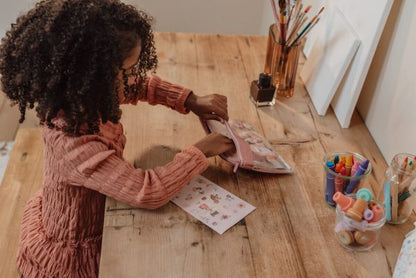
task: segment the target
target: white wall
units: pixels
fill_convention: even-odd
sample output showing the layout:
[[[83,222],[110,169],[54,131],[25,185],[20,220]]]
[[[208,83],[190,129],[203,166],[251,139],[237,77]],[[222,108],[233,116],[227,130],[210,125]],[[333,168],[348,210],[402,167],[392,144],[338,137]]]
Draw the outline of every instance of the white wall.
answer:
[[[268,31],[268,27],[273,21],[273,16],[270,8],[270,4],[269,0],[179,0],[173,1],[151,0],[125,0],[125,2],[133,5],[145,11],[155,18],[154,29],[158,31],[175,32],[211,33],[226,34],[238,34],[265,35]],[[36,1],[32,0],[0,0],[0,36],[2,37],[11,24],[16,18],[18,14],[31,8]]]
[[[416,0],[395,0],[392,9],[365,82],[358,104],[358,109],[387,162],[390,162],[394,154],[401,152],[416,154],[416,53],[416,33],[414,28],[416,24]]]
[[[10,29],[10,24],[16,20],[17,16],[21,14],[21,13],[30,9],[34,5],[35,1],[33,0],[1,0],[0,3],[0,37],[2,38],[5,34],[6,30]]]
[[[155,30],[175,32],[209,33],[230,34],[267,34],[268,26],[272,23],[273,17],[270,8],[270,2],[267,0],[181,0],[172,1],[150,0],[125,0],[130,3],[142,9],[147,12],[155,18]]]

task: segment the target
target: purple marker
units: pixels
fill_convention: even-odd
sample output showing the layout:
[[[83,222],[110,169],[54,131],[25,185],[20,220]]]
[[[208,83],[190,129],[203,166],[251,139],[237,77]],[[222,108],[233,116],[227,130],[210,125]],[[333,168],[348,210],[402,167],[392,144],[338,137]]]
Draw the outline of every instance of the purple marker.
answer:
[[[333,196],[335,192],[335,188],[334,175],[328,171],[327,172],[326,181],[325,196],[325,200],[329,205],[334,206],[335,206],[335,202],[333,200]],[[326,167],[327,167],[333,171],[334,171],[335,167],[335,166],[334,162],[330,161],[326,162]]]
[[[354,190],[359,184],[360,183],[360,179],[356,178],[357,179],[351,179],[349,183],[346,187],[344,191],[344,194],[351,194]],[[354,174],[354,177],[360,176],[360,175],[364,174],[367,169],[369,165],[369,160],[366,160],[361,163],[360,164],[357,170]]]

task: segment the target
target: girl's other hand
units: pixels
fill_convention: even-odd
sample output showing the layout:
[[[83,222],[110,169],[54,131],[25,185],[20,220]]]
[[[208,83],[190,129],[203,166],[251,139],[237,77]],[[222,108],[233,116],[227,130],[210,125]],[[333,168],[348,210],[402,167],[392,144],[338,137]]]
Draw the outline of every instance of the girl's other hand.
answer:
[[[185,107],[187,108],[201,118],[206,120],[210,119],[214,119],[220,117],[227,121],[228,121],[227,99],[225,96],[218,94],[213,94],[205,96],[198,96],[193,93],[191,93],[188,97],[185,103]]]
[[[216,133],[211,133],[195,144],[193,145],[203,152],[206,157],[210,157],[213,156],[227,152],[235,152],[235,148],[234,144],[232,140],[220,134]]]

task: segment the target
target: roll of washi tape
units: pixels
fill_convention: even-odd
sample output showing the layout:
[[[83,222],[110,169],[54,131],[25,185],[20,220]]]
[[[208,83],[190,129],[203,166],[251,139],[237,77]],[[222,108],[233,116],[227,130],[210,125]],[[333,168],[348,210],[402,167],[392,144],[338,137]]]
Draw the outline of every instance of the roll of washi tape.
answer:
[[[352,232],[350,231],[345,230],[341,230],[336,234],[338,239],[341,243],[345,245],[349,245],[354,242],[354,237]]]
[[[340,206],[343,211],[346,211],[353,206],[354,202],[355,202],[353,198],[346,196],[340,192],[336,192],[333,196],[333,200]]]
[[[359,198],[366,200],[368,202],[370,202],[372,199],[372,194],[370,190],[366,188],[362,188],[358,190],[356,195],[358,199]]]
[[[360,231],[356,231],[354,234],[354,237],[356,242],[361,245],[365,245],[371,242],[375,239],[376,235],[375,231],[374,231],[369,230],[364,232]]]

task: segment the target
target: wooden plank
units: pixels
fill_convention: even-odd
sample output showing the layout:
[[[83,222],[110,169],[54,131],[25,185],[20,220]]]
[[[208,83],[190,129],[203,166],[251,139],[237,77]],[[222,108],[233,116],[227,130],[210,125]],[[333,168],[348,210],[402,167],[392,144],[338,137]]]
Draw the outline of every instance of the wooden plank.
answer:
[[[0,92],[0,106],[0,141],[11,141],[15,138],[17,131],[19,127],[19,122],[18,122],[20,115],[17,106],[10,106],[10,102],[5,96],[3,92]]]
[[[281,193],[280,176],[272,175],[263,175],[248,171],[238,171],[237,176],[240,197],[258,208],[246,218],[247,229],[251,246],[256,277],[273,277],[277,273],[283,277],[306,277],[305,270],[296,243],[284,201],[284,197]],[[228,87],[225,91],[230,94],[230,101],[229,110],[231,119],[240,119],[250,122],[258,129],[263,130],[258,117],[258,111],[249,99],[249,86],[253,76],[248,73],[248,68],[253,68],[249,62],[260,50],[251,48],[244,38],[244,43],[239,43],[235,36],[217,36],[212,48],[217,54],[214,58],[219,67],[217,82]],[[249,47],[245,52],[243,45]],[[278,261],[284,261],[284,264],[274,262]],[[263,63],[261,59],[257,66]]]
[[[174,205],[169,204],[155,211],[137,210],[120,210],[127,206],[109,199],[106,206],[113,210],[106,212],[100,271],[100,277],[135,277],[139,275],[145,277],[211,277],[215,276],[240,277],[255,277],[251,259],[251,252],[245,225],[237,225],[224,236],[220,236]],[[123,107],[123,121],[128,139],[125,151],[127,160],[134,162],[136,167],[150,168],[170,162],[176,151],[196,142],[205,135],[197,117],[192,115],[184,116],[163,107],[153,107],[146,104],[139,104],[139,107]],[[199,84],[214,84],[214,82],[199,82],[201,75],[213,81],[217,74],[212,66],[198,67],[197,59],[206,59],[197,55],[210,52],[209,47],[212,42],[208,39],[201,50],[196,50],[194,34],[161,34],[156,37],[159,53],[159,68],[158,75],[165,79],[196,90],[197,94],[203,95],[218,89],[210,86],[199,88]],[[212,166],[204,175],[215,182],[227,174],[219,172],[215,159],[211,159]],[[234,265],[242,265],[238,270]],[[226,260],[228,267],[223,266]]]
[[[288,272],[287,276],[312,277],[318,277],[323,275],[336,276],[334,268],[329,264],[325,264],[321,262],[330,260],[330,253],[326,250],[325,238],[322,236],[314,209],[305,189],[305,185],[298,174],[294,175],[283,175],[275,177],[267,177],[268,182],[265,184],[263,198],[272,198],[280,195],[279,199],[271,201],[267,206],[273,208],[273,204],[280,204],[283,208],[281,212],[276,214],[281,218],[275,216],[276,220],[267,221],[259,219],[259,223],[252,226],[257,228],[262,223],[274,222],[274,225],[285,223],[288,230],[287,234],[274,245],[272,249],[278,249],[287,244],[289,248],[297,251],[295,270],[289,269],[292,273]],[[295,169],[297,174],[297,164],[294,160],[297,152],[296,147],[307,143],[317,136],[315,129],[311,126],[312,120],[302,95],[296,90],[296,95],[289,100],[283,99],[274,107],[257,109],[266,138],[282,138],[282,143],[273,145],[277,151],[283,155]],[[261,65],[262,57],[258,60],[249,53],[264,53],[263,39],[258,37],[251,37],[244,40],[240,37],[238,41],[240,50],[245,58],[245,65],[248,76],[253,76],[253,69]],[[279,108],[285,101],[293,101],[295,107],[286,113],[279,113]],[[296,126],[293,119],[302,114],[303,124]],[[247,197],[254,196],[262,191],[255,189]],[[307,113],[297,113],[296,108],[306,112]],[[269,278],[273,271],[264,276]],[[293,133],[286,132],[287,130],[296,131]],[[288,263],[280,265],[285,268]],[[266,180],[263,174],[259,177]],[[270,190],[276,186],[275,192]],[[309,233],[304,233],[306,228]],[[262,244],[261,239],[258,244]],[[276,140],[271,139],[272,143]],[[275,128],[279,126],[284,128]],[[299,82],[295,85],[299,86]]]
[[[21,124],[19,124],[20,113],[17,106],[10,107],[10,101],[6,97],[4,93],[0,91],[0,141],[10,141],[14,140],[18,129],[21,128],[39,128],[39,120],[36,116],[36,113],[34,109],[27,109],[25,117],[25,121]]]
[[[43,152],[41,136],[38,129],[23,129],[18,132],[2,184],[0,187],[0,219],[2,219],[2,223],[5,228],[0,229],[0,268],[0,277],[19,277],[16,266],[16,260],[19,235],[20,233],[20,224],[26,203],[34,193],[40,189],[42,185],[42,168]]]
[[[38,128],[40,127],[40,123],[39,119],[36,115],[36,113],[35,109],[27,109],[26,111],[25,118],[24,122],[19,125],[19,128]]]

